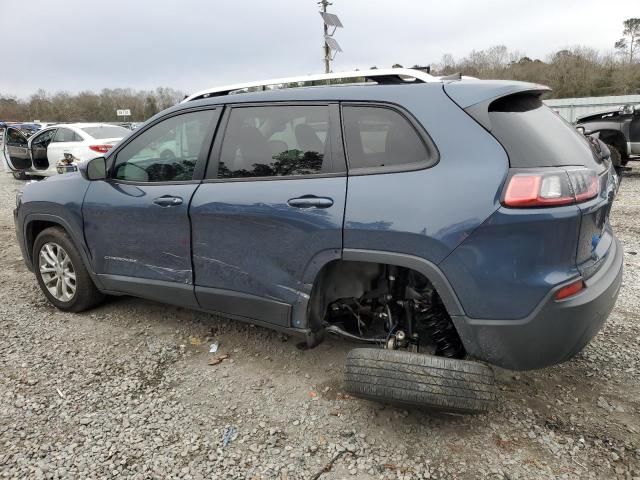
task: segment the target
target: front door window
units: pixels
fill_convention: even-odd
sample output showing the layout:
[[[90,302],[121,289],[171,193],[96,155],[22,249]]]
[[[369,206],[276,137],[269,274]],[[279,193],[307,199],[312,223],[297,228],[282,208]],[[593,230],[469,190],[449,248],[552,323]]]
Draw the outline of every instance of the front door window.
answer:
[[[182,114],[172,117],[153,126],[134,139],[118,152],[112,174],[114,179],[141,183],[187,181],[192,180],[196,163],[201,154],[206,154],[203,150],[207,137],[213,130],[219,114],[216,110],[206,110]]]

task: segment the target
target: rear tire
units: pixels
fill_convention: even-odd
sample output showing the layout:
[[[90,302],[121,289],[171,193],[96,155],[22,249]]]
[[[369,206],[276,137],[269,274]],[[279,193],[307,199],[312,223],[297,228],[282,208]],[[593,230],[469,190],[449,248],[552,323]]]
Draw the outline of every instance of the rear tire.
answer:
[[[345,374],[345,388],[350,394],[370,400],[436,409],[454,413],[483,413],[489,411],[494,405],[496,398],[495,377],[490,367],[481,363],[396,350],[365,348],[356,348],[348,353]]]
[[[37,237],[34,243],[33,254],[33,262],[36,278],[41,289],[49,301],[59,309],[64,311],[79,312],[94,307],[103,301],[104,295],[97,290],[89,274],[75,245],[67,233],[63,229],[56,227],[51,227],[42,231]],[[59,276],[61,287],[56,291],[57,280]],[[55,261],[64,258],[64,264]],[[57,268],[51,266],[58,263]]]

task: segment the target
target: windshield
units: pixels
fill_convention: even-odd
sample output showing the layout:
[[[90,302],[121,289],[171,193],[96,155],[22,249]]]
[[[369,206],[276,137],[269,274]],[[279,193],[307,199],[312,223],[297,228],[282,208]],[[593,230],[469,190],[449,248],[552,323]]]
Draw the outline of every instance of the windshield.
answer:
[[[123,127],[117,126],[100,126],[96,127],[85,127],[80,129],[95,139],[122,138],[127,136],[131,131]]]

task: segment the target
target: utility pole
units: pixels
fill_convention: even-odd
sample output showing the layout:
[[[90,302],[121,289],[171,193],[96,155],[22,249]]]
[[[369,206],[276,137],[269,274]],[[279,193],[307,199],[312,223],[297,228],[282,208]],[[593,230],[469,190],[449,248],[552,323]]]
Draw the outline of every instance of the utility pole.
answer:
[[[317,2],[321,9],[320,14],[323,19],[324,57],[325,73],[331,73],[330,61],[335,57],[335,54],[342,51],[341,47],[333,37],[334,34],[337,28],[342,28],[343,26],[339,18],[335,15],[327,12],[327,7],[333,4],[327,0],[321,0]],[[334,28],[330,34],[329,32],[329,27]],[[332,57],[332,49],[334,53]]]
[[[323,23],[323,27],[324,33],[323,38],[325,38],[324,47],[324,55],[325,73],[330,73],[330,49],[326,39],[328,35],[328,27],[327,23]],[[327,6],[332,4],[326,0],[322,0],[318,3],[322,6],[323,13],[327,14]]]

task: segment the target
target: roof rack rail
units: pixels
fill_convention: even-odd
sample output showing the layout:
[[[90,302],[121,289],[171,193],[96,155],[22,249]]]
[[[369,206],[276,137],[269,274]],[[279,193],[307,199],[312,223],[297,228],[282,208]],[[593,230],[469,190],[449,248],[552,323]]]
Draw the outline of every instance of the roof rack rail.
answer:
[[[212,97],[228,95],[234,93],[245,93],[241,91],[251,89],[251,91],[273,89],[268,87],[276,87],[284,85],[288,88],[302,87],[309,82],[319,82],[326,81],[329,86],[332,80],[362,79],[366,82],[371,81],[381,84],[395,84],[418,83],[440,82],[440,79],[429,74],[422,70],[403,68],[393,68],[391,69],[377,69],[358,71],[311,75],[303,76],[282,78],[222,86],[205,89],[187,97],[180,103]],[[342,85],[346,82],[338,82]]]

